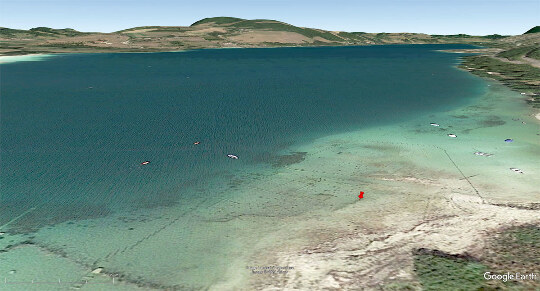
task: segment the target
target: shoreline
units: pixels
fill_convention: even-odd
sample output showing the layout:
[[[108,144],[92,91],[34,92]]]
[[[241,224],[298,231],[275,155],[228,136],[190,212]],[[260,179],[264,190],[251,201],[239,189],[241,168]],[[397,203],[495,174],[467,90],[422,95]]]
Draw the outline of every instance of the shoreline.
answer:
[[[342,148],[355,149],[343,144],[374,144],[369,147],[388,155],[401,152],[407,153],[409,162],[403,170],[376,173],[372,176],[377,186],[366,193],[365,199],[339,209],[324,217],[311,217],[306,220],[300,220],[303,226],[296,226],[299,236],[309,236],[309,229],[317,229],[308,243],[277,250],[268,248],[260,265],[295,266],[296,273],[263,278],[251,275],[249,287],[259,290],[289,289],[298,286],[308,289],[325,287],[345,290],[372,289],[383,284],[418,284],[413,269],[413,250],[421,248],[429,248],[452,254],[470,254],[475,257],[483,256],[481,242],[506,227],[540,223],[536,214],[540,193],[534,188],[538,181],[535,176],[540,169],[526,160],[532,158],[523,152],[539,152],[539,147],[534,142],[534,126],[539,123],[529,115],[527,105],[513,107],[503,120],[511,120],[514,113],[520,112],[519,116],[532,125],[521,135],[529,137],[522,149],[511,150],[500,148],[496,140],[480,147],[480,143],[499,131],[500,126],[510,133],[513,127],[523,129],[525,125],[516,122],[474,129],[470,134],[479,136],[469,138],[463,142],[496,154],[492,157],[475,157],[473,146],[468,153],[460,154],[468,146],[442,136],[434,140],[456,144],[448,148],[429,148],[433,141],[411,140],[396,130],[391,140],[374,130],[362,131],[329,138],[318,142],[330,146],[339,142]],[[322,155],[326,162],[311,161],[330,169],[340,169],[344,178],[356,177],[354,169],[348,169],[347,161],[335,162]],[[472,110],[480,110],[489,116],[491,110],[477,109],[477,105],[496,104],[488,94],[473,104],[445,113],[455,115]],[[508,165],[519,163],[529,170],[522,176],[516,176],[503,166],[498,166],[502,162]],[[503,90],[498,98],[502,99],[509,93],[515,96],[507,104],[518,101],[519,97],[500,84],[491,84]],[[362,155],[362,149],[347,154],[350,159],[359,159]],[[409,129],[416,122],[406,122],[396,128]],[[377,190],[387,194],[369,199]],[[446,160],[446,168],[439,165],[438,159]],[[504,113],[505,109],[499,104],[498,113]],[[427,118],[425,125],[430,132],[439,132],[430,130]],[[414,142],[422,143],[426,148],[418,147]],[[460,133],[458,139],[466,138],[465,133]],[[463,171],[465,176],[461,177],[457,170]],[[472,174],[477,177],[463,179]],[[501,186],[497,181],[507,181]],[[432,135],[427,131],[421,135]],[[459,123],[466,123],[458,118]]]
[[[19,52],[4,54],[0,53],[0,57],[17,57],[31,55],[45,55],[68,54],[88,54],[111,53],[167,53],[182,52],[200,50],[240,49],[264,49],[287,48],[309,48],[326,47],[324,48],[333,47],[350,47],[381,46],[388,46],[401,45],[406,46],[413,45],[467,45],[476,47],[478,48],[465,49],[435,50],[437,51],[451,53],[455,50],[457,54],[462,50],[477,50],[490,49],[477,44],[461,43],[457,42],[455,43],[392,43],[370,44],[328,44],[306,45],[290,45],[268,46],[242,46],[220,47],[201,47],[176,50],[123,50],[112,50],[103,49],[98,47],[94,50],[84,51],[57,51],[33,53]]]
[[[46,58],[53,56],[53,54],[24,54],[22,55],[0,55],[0,64],[5,64],[18,62],[31,61],[40,61],[45,59]]]

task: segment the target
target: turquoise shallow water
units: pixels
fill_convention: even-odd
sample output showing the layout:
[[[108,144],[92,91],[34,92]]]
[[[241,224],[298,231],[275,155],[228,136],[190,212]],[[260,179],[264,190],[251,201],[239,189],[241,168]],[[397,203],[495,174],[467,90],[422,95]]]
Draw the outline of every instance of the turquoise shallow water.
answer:
[[[458,55],[435,52],[439,49],[465,47],[452,45],[405,46],[204,50],[175,53],[62,55],[40,62],[25,62],[2,65],[1,92],[1,120],[2,198],[0,221],[4,231],[24,233],[32,232],[48,224],[107,215],[114,212],[168,205],[181,201],[185,205],[211,199],[218,194],[211,191],[192,191],[198,186],[207,185],[211,179],[226,178],[247,166],[267,165],[276,162],[279,154],[291,144],[342,131],[398,121],[426,112],[460,105],[483,90],[483,84],[473,77],[454,68]],[[227,159],[227,154],[239,155],[239,160]],[[140,166],[146,160],[152,161],[149,165]]]

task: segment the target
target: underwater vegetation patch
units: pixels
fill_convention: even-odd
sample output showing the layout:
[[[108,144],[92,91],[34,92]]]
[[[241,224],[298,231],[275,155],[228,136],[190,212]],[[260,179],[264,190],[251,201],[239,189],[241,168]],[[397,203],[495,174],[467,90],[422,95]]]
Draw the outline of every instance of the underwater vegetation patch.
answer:
[[[10,224],[6,231],[12,234],[26,234],[36,232],[42,227],[54,225],[64,222],[98,218],[100,217],[104,217],[111,214],[111,210],[104,204],[99,203],[97,204],[87,204],[82,207],[70,204],[63,205],[53,208],[44,206],[36,207],[34,211],[30,211],[19,219]]]
[[[481,125],[485,127],[491,127],[504,125],[506,122],[501,119],[500,117],[496,116],[489,116],[488,118],[481,121],[480,122]]]
[[[281,167],[290,165],[295,164],[301,162],[306,158],[307,152],[293,152],[290,154],[286,155],[278,156],[272,164],[273,167]]]

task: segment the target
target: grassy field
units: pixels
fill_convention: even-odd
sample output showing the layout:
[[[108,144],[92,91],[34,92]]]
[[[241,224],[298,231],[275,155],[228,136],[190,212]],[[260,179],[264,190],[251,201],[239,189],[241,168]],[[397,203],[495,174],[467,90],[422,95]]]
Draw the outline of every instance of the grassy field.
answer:
[[[485,283],[483,275],[488,269],[485,265],[480,263],[474,259],[466,256],[449,255],[435,250],[420,249],[415,252],[414,263],[415,271],[424,290],[477,290],[482,287]]]
[[[537,46],[525,46],[507,50],[497,54],[497,57],[508,58],[506,59],[513,60],[521,60],[522,57],[528,57],[536,59],[540,59],[540,48]]]
[[[419,249],[414,252],[414,269],[422,290],[540,290],[540,280],[510,280],[506,282],[484,279],[484,272],[490,272],[494,274],[505,274],[505,272],[527,274],[533,272],[540,276],[540,227],[536,225],[526,225],[505,230],[487,240],[484,253],[479,259],[468,255],[451,255],[437,250]],[[387,289],[388,290],[412,290],[412,284],[395,285],[401,288]]]

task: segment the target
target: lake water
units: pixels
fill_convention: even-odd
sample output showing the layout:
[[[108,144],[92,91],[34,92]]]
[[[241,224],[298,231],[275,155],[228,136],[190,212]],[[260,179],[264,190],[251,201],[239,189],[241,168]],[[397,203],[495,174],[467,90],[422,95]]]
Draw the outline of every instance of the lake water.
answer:
[[[180,281],[198,289],[197,280],[188,283],[201,265],[211,265],[220,271],[222,252],[207,254],[214,244],[225,239],[197,220],[197,212],[236,199],[235,188],[247,180],[252,181],[302,160],[306,154],[293,152],[293,147],[327,135],[400,122],[426,114],[458,107],[486,91],[486,83],[456,68],[459,55],[439,52],[435,50],[470,47],[463,45],[393,45],[388,46],[202,50],[170,53],[141,53],[61,55],[34,62],[19,62],[1,65],[1,175],[0,232],[33,239],[36,233],[51,232],[33,243],[53,246],[54,251],[74,254],[89,267],[105,266],[141,282],[152,282],[153,286],[173,286]],[[144,270],[123,264],[130,259],[121,255],[152,256],[148,250],[137,250],[137,246],[152,240],[152,233],[174,225],[179,218],[165,217],[140,218],[145,213],[165,213],[168,207],[189,218],[190,226],[180,228],[181,238],[168,238],[168,244],[155,238],[151,249],[166,247],[173,251],[195,245],[202,246],[179,254],[189,278],[162,272],[160,276],[145,271],[175,269],[177,265],[157,262],[146,266]],[[150,223],[146,230],[126,239],[131,243],[104,251],[107,239],[91,244],[87,238],[67,246],[71,225],[94,226],[101,237],[114,236],[115,219],[124,218],[125,230],[136,223],[125,218],[137,213],[137,223]],[[299,212],[285,207],[276,215],[288,216]],[[248,213],[269,206],[253,202]],[[234,243],[222,248],[224,252],[238,250]],[[227,158],[228,154],[237,155],[238,159]],[[212,260],[204,261],[206,253]]]

